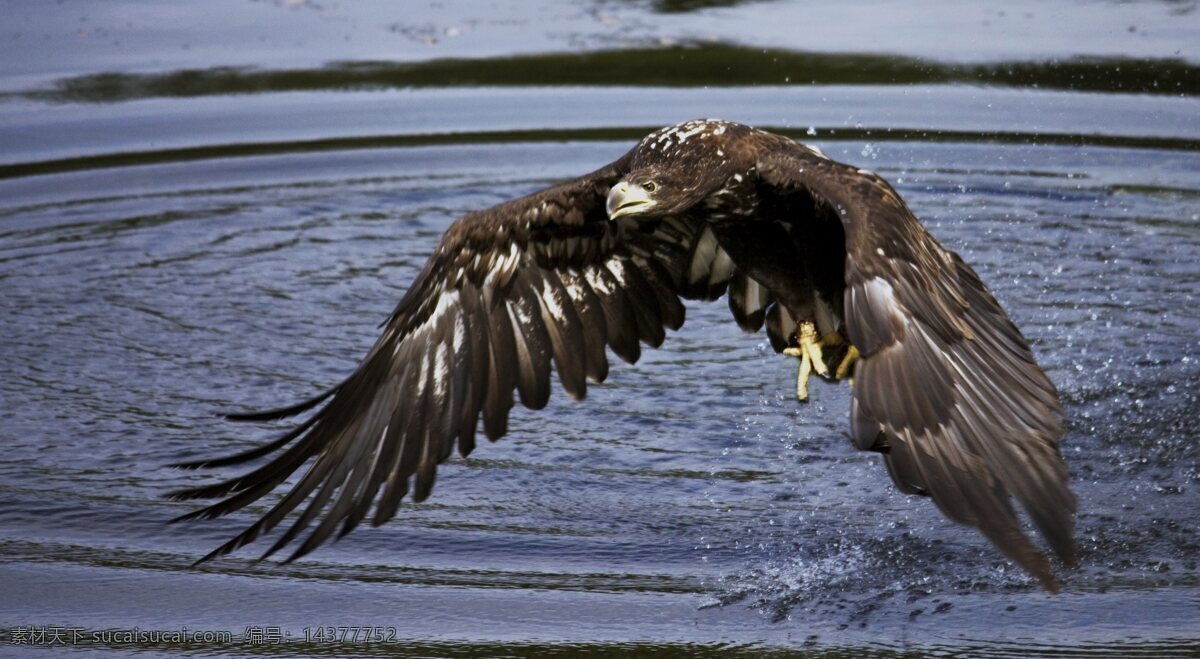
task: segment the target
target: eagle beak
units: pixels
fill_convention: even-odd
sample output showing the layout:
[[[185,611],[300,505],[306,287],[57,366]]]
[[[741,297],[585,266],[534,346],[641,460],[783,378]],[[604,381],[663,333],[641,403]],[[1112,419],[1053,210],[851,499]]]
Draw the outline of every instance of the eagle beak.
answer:
[[[642,186],[624,181],[619,181],[610,191],[607,198],[606,209],[610,220],[615,220],[620,217],[627,215],[643,212],[657,204]]]

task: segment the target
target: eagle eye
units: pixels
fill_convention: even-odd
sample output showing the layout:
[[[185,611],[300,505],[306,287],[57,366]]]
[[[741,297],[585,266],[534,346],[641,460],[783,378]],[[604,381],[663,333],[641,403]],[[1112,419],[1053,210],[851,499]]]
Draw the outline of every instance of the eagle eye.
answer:
[[[646,181],[642,186],[646,192],[653,192],[658,188],[657,184],[653,181]]]

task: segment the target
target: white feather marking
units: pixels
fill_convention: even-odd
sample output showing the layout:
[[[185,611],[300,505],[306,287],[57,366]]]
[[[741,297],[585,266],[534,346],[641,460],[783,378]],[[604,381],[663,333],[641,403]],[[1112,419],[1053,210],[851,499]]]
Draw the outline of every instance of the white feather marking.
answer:
[[[460,315],[455,318],[454,334],[453,339],[453,350],[455,354],[460,353],[465,343],[466,335],[466,326],[463,317]]]
[[[423,326],[430,326],[434,324],[459,301],[459,292],[456,290],[444,290],[439,297],[433,312]]]
[[[565,317],[565,312],[561,301],[558,296],[558,292],[553,285],[548,284],[542,289],[540,297],[543,303],[544,308],[561,324],[566,322]]]
[[[821,149],[815,146],[809,145],[803,145],[813,154],[824,159],[828,159]]]
[[[457,307],[459,299],[459,292],[456,290],[444,290],[437,296],[437,302],[433,310],[427,319],[408,334],[410,336],[429,331],[441,318],[453,308]],[[393,355],[398,354],[405,341],[397,341],[393,351]]]
[[[508,303],[510,316],[514,319],[514,321],[524,327],[526,327],[532,322],[532,317],[525,308],[510,301]],[[519,331],[520,331],[520,328],[515,328]]]
[[[655,135],[655,141],[649,145],[652,149],[659,145],[663,145],[663,153],[667,154],[675,148],[682,145],[695,135],[713,133],[720,134],[724,132],[724,127],[721,122],[714,120],[694,120],[664,129]]]
[[[690,138],[705,131],[708,126],[705,122],[696,121],[684,124],[679,127],[673,132],[678,144],[684,144]]]
[[[871,177],[875,176],[874,172],[870,170],[860,168],[860,169],[857,170],[858,173],[867,176],[871,176]]]
[[[572,300],[581,305],[586,301],[585,290],[577,275],[560,276],[565,288]]]
[[[489,287],[493,286],[500,271],[498,267],[497,259],[493,258],[490,262],[488,268],[488,272],[484,279],[484,286]]]
[[[433,372],[434,380],[434,388],[433,393],[436,400],[440,403],[445,401],[448,388],[449,360],[449,347],[444,343],[439,343],[436,351],[434,355],[434,368]]]
[[[622,287],[627,285],[626,276],[623,262],[614,257],[609,259],[609,260],[606,264],[607,268]]]
[[[495,258],[484,281],[485,286],[493,286],[497,279],[502,276],[507,278],[515,269],[520,257],[518,247],[516,243],[510,243],[509,254]]]
[[[589,267],[585,272],[585,276],[588,282],[595,291],[605,295],[612,295],[615,289],[610,284],[609,280],[601,276],[597,268],[593,267]]]
[[[886,257],[886,255],[883,249],[882,248],[878,248],[877,247],[876,252],[879,256],[883,256]]]

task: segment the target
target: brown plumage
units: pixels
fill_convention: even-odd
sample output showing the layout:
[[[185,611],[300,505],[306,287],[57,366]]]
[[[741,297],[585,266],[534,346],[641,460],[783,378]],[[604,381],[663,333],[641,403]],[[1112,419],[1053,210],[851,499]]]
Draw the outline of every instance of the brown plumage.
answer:
[[[712,300],[726,293],[735,321],[748,332],[766,328],[777,352],[794,342],[797,324],[806,320],[858,350],[851,411],[852,438],[860,449],[880,451],[899,490],[928,495],[950,519],[976,528],[1051,591],[1058,589],[1050,563],[1023,532],[1009,500],[1015,496],[1055,553],[1067,564],[1074,563],[1074,499],[1057,445],[1064,427],[1056,390],[1036,364],[1028,344],[969,266],[929,235],[890,186],[872,173],[828,160],[818,151],[781,136],[711,119],[656,130],[620,159],[588,175],[462,218],[454,223],[391,316],[376,344],[346,380],[317,397],[289,408],[230,417],[245,420],[274,419],[321,407],[292,432],[264,446],[236,455],[182,466],[214,468],[272,455],[264,465],[232,480],[173,493],[179,499],[225,497],[179,519],[222,516],[262,498],[303,465],[306,473],[260,520],[201,560],[233,551],[300,511],[268,556],[316,524],[292,555],[293,560],[367,518],[376,526],[392,518],[404,496],[420,502],[431,493],[437,468],[456,448],[464,457],[474,449],[478,423],[491,441],[503,436],[514,400],[535,410],[548,401],[552,367],[570,396],[583,399],[588,380],[603,381],[608,371],[606,347],[629,363],[638,360],[642,343],[656,348],[685,318],[680,298]]]

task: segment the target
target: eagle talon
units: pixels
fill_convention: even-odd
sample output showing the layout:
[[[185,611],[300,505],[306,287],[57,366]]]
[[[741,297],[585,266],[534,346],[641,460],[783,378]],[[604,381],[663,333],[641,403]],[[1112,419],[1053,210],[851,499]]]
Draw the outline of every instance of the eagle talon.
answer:
[[[860,357],[858,349],[847,342],[837,332],[828,332],[818,339],[815,326],[811,321],[805,321],[800,324],[792,338],[790,346],[784,349],[783,354],[797,358],[801,360],[797,377],[797,399],[802,402],[808,401],[808,381],[814,373],[829,381],[845,380]],[[825,357],[825,350],[829,350],[829,361]],[[835,365],[832,369],[827,364]]]
[[[848,352],[848,343],[836,331],[829,331],[822,335],[816,344],[821,350],[822,360],[828,367],[825,373],[818,373],[824,379],[831,382],[841,379],[842,376],[836,375],[838,366]]]
[[[854,346],[850,345],[835,368],[834,380],[838,380],[845,379],[850,373],[855,363],[859,360],[860,356],[858,349]]]
[[[783,354],[801,359],[797,379],[797,399],[803,402],[808,400],[808,381],[814,371],[823,377],[828,377],[829,370],[823,358],[821,342],[817,340],[817,334],[813,322],[805,321],[800,324],[793,338],[797,345],[786,348]]]

